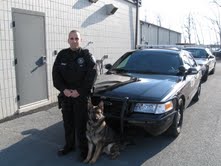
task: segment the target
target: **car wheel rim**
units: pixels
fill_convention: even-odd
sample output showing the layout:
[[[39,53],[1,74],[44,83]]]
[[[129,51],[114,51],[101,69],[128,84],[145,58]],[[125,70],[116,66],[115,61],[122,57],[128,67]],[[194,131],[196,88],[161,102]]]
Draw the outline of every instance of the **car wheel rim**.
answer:
[[[179,126],[181,115],[179,110],[177,113],[177,126]]]
[[[180,110],[178,110],[177,115],[177,130],[178,134],[180,131],[180,125],[181,115]]]
[[[200,96],[201,90],[201,85],[198,90],[198,96]]]

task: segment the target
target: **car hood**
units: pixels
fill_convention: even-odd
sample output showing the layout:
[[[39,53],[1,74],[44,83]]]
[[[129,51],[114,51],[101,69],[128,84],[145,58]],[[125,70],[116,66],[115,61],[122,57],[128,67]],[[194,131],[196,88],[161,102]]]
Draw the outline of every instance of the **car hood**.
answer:
[[[200,65],[204,65],[208,63],[206,58],[195,58],[196,63]]]
[[[130,74],[126,75],[114,74],[106,74],[98,76],[97,80],[95,83],[94,95],[98,95],[112,97],[120,98],[124,97],[128,97],[131,99],[138,100],[159,101],[160,101],[171,91],[174,86],[180,82],[181,78],[177,76],[159,75]]]

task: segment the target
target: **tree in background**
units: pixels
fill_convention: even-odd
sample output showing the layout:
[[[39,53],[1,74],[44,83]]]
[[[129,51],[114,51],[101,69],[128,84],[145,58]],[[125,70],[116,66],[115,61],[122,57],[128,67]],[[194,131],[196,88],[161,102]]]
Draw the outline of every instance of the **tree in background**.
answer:
[[[214,2],[217,6],[221,7],[221,2],[220,2],[217,0],[213,0],[213,4]]]
[[[192,32],[194,28],[194,21],[191,13],[190,12],[186,19],[186,21],[183,26],[184,32],[184,39],[186,43],[191,43],[192,39],[191,41],[192,36]]]
[[[161,27],[162,25],[161,19],[162,20],[160,15],[158,13],[156,20],[157,18],[157,25]]]
[[[198,15],[195,15],[195,16],[191,13],[190,12],[186,18],[186,20],[184,23],[182,28],[183,30],[183,34],[184,42],[187,43],[191,43],[194,41],[198,44],[204,44],[204,35],[202,32],[202,27],[200,22],[198,21],[197,20]],[[216,42],[210,44],[217,44],[221,46],[221,0],[211,0],[212,7],[211,12],[212,14],[213,12],[213,16],[202,16],[207,19],[206,20],[208,23],[209,28],[213,31],[216,38]],[[201,41],[200,39],[201,36]],[[201,31],[201,35],[200,33]]]
[[[215,34],[216,32],[217,39],[217,43],[215,43],[221,45],[221,11],[220,13],[221,9],[221,1],[215,0],[212,1],[212,2],[215,6],[213,7],[217,10],[214,10],[214,18],[208,18],[212,24],[212,28],[210,29],[214,29]]]

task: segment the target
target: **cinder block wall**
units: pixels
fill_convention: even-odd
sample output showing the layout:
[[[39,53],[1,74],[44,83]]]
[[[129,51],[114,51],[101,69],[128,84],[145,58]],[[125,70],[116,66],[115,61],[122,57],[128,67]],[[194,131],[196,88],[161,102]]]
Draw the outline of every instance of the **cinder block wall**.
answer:
[[[93,43],[86,47],[92,52],[96,59],[101,59],[104,55],[108,55],[108,59],[104,63],[111,63],[124,53],[126,51],[134,48],[135,32],[136,7],[131,0],[100,0],[96,3],[92,3],[87,0],[1,0],[0,3],[0,119],[2,119],[13,115],[20,110],[17,103],[16,96],[16,73],[14,63],[14,43],[12,21],[12,8],[15,8],[44,13],[45,17],[47,65],[48,89],[48,102],[45,104],[49,104],[57,101],[57,90],[53,87],[51,74],[52,70],[52,66],[56,56],[53,54],[54,50],[59,51],[63,48],[68,47],[67,40],[68,32],[73,29],[77,29],[81,32],[83,39],[82,47],[86,46],[89,42]],[[114,15],[106,15],[106,4],[114,4],[118,9]],[[28,111],[39,106],[38,105],[27,108]]]

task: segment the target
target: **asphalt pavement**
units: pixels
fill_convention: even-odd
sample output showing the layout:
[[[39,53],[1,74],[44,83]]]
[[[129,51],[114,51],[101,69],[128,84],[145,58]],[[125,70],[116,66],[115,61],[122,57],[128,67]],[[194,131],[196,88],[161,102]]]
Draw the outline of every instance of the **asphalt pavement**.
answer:
[[[102,155],[94,165],[99,166],[110,166],[114,165],[121,166],[190,166],[221,166],[221,131],[220,133],[221,120],[220,109],[221,105],[220,101],[221,89],[221,63],[217,62],[216,72],[214,75],[210,75],[208,81],[203,84],[202,89],[202,93],[199,101],[186,109],[185,114],[183,127],[181,135],[176,140],[163,135],[154,137],[135,131],[134,136],[135,145],[126,147],[125,151],[122,151],[118,159],[114,160],[110,160],[106,155]],[[10,118],[5,121],[0,121],[0,166],[73,166],[90,165],[88,164],[84,164],[78,161],[78,151],[72,152],[66,156],[61,157],[57,156],[57,150],[63,146],[64,142],[64,134],[61,111],[58,109],[56,104],[39,109],[30,112],[26,115],[22,114],[17,116],[19,118]]]
[[[61,157],[57,156],[57,150],[63,146],[64,142],[64,134],[61,111],[57,108],[56,104],[51,107],[46,107],[39,111],[34,111],[33,113],[6,121],[0,123],[0,166],[40,166],[73,166],[88,165],[82,163],[78,161],[78,151],[72,152],[66,156]],[[128,154],[135,153],[135,149],[133,148],[125,154],[121,154],[120,158],[116,160],[110,160],[106,155],[102,155],[99,159],[94,165],[102,166],[105,165],[107,166],[112,165],[119,165],[126,166],[131,165],[131,160],[132,159],[128,160]],[[141,160],[133,159],[133,166],[140,165],[144,162],[145,157],[143,156]]]

